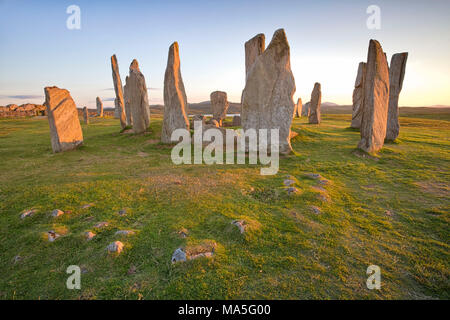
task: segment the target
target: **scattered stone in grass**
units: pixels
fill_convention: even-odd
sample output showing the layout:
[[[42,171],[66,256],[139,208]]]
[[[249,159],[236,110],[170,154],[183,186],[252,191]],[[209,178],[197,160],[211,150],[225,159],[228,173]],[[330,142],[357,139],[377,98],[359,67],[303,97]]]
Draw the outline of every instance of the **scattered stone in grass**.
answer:
[[[329,198],[324,194],[319,194],[318,197],[319,200],[325,202],[329,202]]]
[[[283,181],[283,184],[286,186],[290,186],[296,183],[295,182],[295,181],[291,179],[287,179]]]
[[[115,242],[110,243],[107,247],[108,252],[114,253],[120,253],[123,249],[123,243],[119,241],[115,241]]]
[[[88,273],[89,271],[86,267],[82,266],[81,266],[80,270],[81,268],[81,273],[84,274]]]
[[[134,265],[131,265],[127,272],[128,275],[135,274],[137,269],[136,268]]]
[[[293,187],[288,187],[290,188],[287,188],[288,195],[296,194],[300,192],[299,191],[297,188]]]
[[[181,238],[185,238],[188,237],[189,233],[189,231],[187,229],[183,228],[177,232],[178,234]]]
[[[96,234],[90,231],[86,232],[85,233],[86,240],[88,240],[88,241],[92,239],[96,236]]]
[[[123,209],[119,211],[118,214],[121,216],[126,215],[126,209]]]
[[[22,218],[20,219],[23,219],[27,217],[29,217],[36,213],[37,211],[37,209],[32,209],[28,210],[22,213],[20,217]]]
[[[56,209],[54,210],[53,210],[51,214],[53,218],[54,217],[58,217],[64,214],[64,212],[62,210]]]
[[[321,209],[318,207],[313,205],[311,206],[310,207],[310,208],[313,212],[315,214],[319,214],[321,213]]]
[[[326,188],[325,190],[322,186],[314,186],[310,188],[312,189],[312,190],[316,192],[322,192],[320,193],[325,192],[326,192]]]
[[[95,226],[94,224],[94,228],[99,228],[97,229],[103,228],[108,226],[110,224],[107,222],[101,222],[97,223]]]
[[[186,248],[186,255],[189,260],[198,259],[196,258],[205,257],[212,257],[215,251],[216,246],[217,246],[215,242],[213,241],[206,241],[202,243],[201,244],[188,246]]]
[[[80,207],[83,209],[89,208],[95,205],[92,203],[87,203],[89,204],[85,204]]]
[[[115,235],[124,235],[126,236],[131,235],[132,235],[136,232],[129,230],[120,230],[116,232]]]
[[[244,220],[235,220],[231,222],[231,224],[237,226],[241,234],[245,233],[247,225]]]
[[[391,217],[395,214],[390,210],[386,210],[385,213],[386,215]]]
[[[186,254],[181,248],[177,248],[174,252],[171,259],[172,263],[181,262],[187,261],[186,260]]]
[[[322,178],[320,174],[312,173],[306,173],[305,176],[312,179],[320,179]]]
[[[50,231],[48,231],[48,239],[51,243],[52,242],[59,238],[61,236],[54,231],[52,230]]]
[[[21,261],[22,259],[23,258],[19,255],[16,255],[13,259],[13,263],[15,264]]]
[[[324,178],[320,180],[317,182],[321,185],[329,185],[330,183],[331,182],[327,179]]]

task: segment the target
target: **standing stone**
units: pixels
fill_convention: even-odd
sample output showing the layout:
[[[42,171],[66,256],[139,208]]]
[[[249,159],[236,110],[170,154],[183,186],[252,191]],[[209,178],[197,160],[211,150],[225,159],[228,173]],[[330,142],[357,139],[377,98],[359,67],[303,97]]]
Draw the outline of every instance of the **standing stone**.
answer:
[[[302,102],[301,98],[298,98],[296,106],[295,105],[294,117],[298,118],[301,117],[302,106]]]
[[[321,104],[321,84],[319,83],[315,83],[311,96],[311,99],[309,109],[310,110],[309,117],[309,123],[312,124],[319,124],[321,121],[321,114],[320,110]]]
[[[171,135],[174,130],[181,128],[189,130],[189,122],[186,113],[187,103],[187,99],[180,69],[179,47],[177,42],[174,42],[169,49],[167,66],[166,68],[164,82],[164,117],[162,126],[161,141],[164,143],[171,143]]]
[[[375,152],[381,149],[383,146],[386,133],[387,118],[389,98],[389,71],[386,56],[377,40],[370,40],[366,67],[366,71],[364,88],[364,107],[360,131],[361,139],[357,147],[367,152]]]
[[[238,115],[234,115],[232,123],[232,126],[241,126],[241,117]]]
[[[229,102],[227,100],[227,92],[216,91],[211,93],[210,97],[212,109],[213,117],[219,124],[221,126],[222,126],[222,122],[226,117],[227,111],[229,106]]]
[[[302,106],[301,115],[302,116],[309,117],[310,111],[310,102],[308,102]]]
[[[83,116],[84,122],[85,124],[89,124],[89,112],[87,107],[84,107],[83,110]]]
[[[62,89],[55,87],[47,87],[44,89],[46,99],[45,101],[50,129],[51,141],[53,152],[61,152],[71,150],[83,144],[83,137],[76,106],[68,90]]]
[[[120,120],[121,126],[123,130],[126,126],[126,117],[124,108],[123,89],[118,66],[117,59],[115,55],[114,54],[111,58],[112,75],[113,79],[115,93],[117,102],[115,102],[115,114]]]
[[[245,87],[242,96],[242,126],[244,130],[253,129],[259,130],[260,129],[279,129],[279,151],[283,154],[291,153],[292,149],[290,142],[290,129],[293,117],[294,109],[293,95],[295,91],[295,82],[290,65],[290,49],[284,29],[280,29],[275,32],[269,45],[265,51],[258,57],[248,73]],[[270,140],[268,140],[268,148],[270,149]],[[254,150],[257,146],[249,146]]]
[[[97,96],[96,100],[97,116],[99,117],[103,117],[103,104],[100,98],[98,97]]]
[[[132,118],[130,102],[129,86],[128,84],[129,82],[129,76],[126,76],[126,79],[124,89],[124,101],[126,117],[126,122],[127,126],[132,126],[133,123]]]
[[[259,34],[254,37],[246,42],[245,45],[245,60],[246,76],[246,80],[248,75],[248,74],[251,67],[254,63],[255,62],[257,57],[263,53],[265,48],[265,35],[263,34]]]
[[[129,70],[129,76],[127,82],[127,99],[129,100],[131,112],[131,117],[133,120],[133,133],[140,133],[145,132],[148,128],[150,124],[150,108],[148,100],[148,95],[146,83],[144,75],[140,71],[138,63],[136,59],[134,59],[131,64]]]
[[[389,79],[390,85],[389,96],[388,115],[386,133],[386,139],[392,141],[398,137],[400,128],[399,119],[399,112],[398,105],[399,95],[401,91],[404,78],[407,59],[409,53],[400,53],[392,55],[391,62],[389,72]]]
[[[362,118],[364,102],[364,84],[366,68],[366,63],[360,61],[359,65],[357,75],[355,82],[353,94],[353,106],[352,117],[351,128],[360,128]]]

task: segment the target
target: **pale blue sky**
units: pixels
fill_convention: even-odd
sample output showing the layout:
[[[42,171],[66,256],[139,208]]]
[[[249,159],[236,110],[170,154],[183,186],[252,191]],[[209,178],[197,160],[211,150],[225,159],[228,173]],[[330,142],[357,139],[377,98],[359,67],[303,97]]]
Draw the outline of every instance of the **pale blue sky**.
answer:
[[[309,101],[314,82],[322,82],[323,101],[350,104],[358,62],[366,60],[368,43],[371,38],[379,40],[390,59],[393,53],[408,51],[409,55],[403,91],[400,100],[400,105],[415,106],[443,104],[450,105],[450,1],[442,0],[425,1],[401,0],[380,1],[372,0],[308,1],[268,0],[248,1],[44,1],[0,0],[0,105],[29,102],[43,103],[43,87],[53,85],[68,89],[78,105],[94,108],[96,96],[100,96],[108,107],[113,105],[109,99],[114,97],[109,56],[116,53],[123,82],[132,59],[137,59],[149,87],[150,104],[163,103],[163,83],[168,48],[173,41],[179,41],[182,74],[189,102],[208,101],[210,92],[217,90],[227,91],[230,101],[239,102],[244,83],[244,42],[259,33],[265,33],[267,46],[276,28],[285,28],[291,48],[291,63],[296,82],[297,91],[294,97],[301,96],[304,102]],[[367,7],[373,3],[381,8],[381,30],[370,30],[366,27]],[[66,29],[67,6],[77,4],[81,9],[81,30]]]

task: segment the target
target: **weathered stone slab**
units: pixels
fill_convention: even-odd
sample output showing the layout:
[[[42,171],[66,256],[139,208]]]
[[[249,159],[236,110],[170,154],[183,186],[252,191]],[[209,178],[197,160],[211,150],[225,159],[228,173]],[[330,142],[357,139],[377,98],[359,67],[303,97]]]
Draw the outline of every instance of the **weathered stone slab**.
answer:
[[[320,109],[321,105],[321,84],[319,83],[315,83],[311,96],[311,99],[309,107],[310,112],[309,115],[309,123],[312,124],[319,124],[321,121],[321,113]]]
[[[96,102],[97,116],[99,117],[103,117],[103,104],[100,98],[101,97],[96,97]]]
[[[365,84],[364,105],[363,113],[360,131],[361,137],[358,147],[367,152],[375,152],[382,149],[386,135],[387,118],[389,98],[389,71],[386,56],[377,40],[370,40],[366,68]]]
[[[290,142],[290,130],[295,106],[293,100],[293,95],[295,91],[295,81],[290,66],[290,49],[284,29],[279,29],[275,33],[267,49],[258,57],[249,71],[245,87],[242,96],[242,112],[241,114],[242,126],[244,130],[253,129],[279,129],[279,149],[280,153],[285,154],[290,153],[292,149]],[[268,138],[268,148],[270,149],[271,142]],[[258,146],[250,146],[254,150]]]
[[[46,100],[45,105],[46,105],[50,129],[51,141],[53,152],[61,152],[74,149],[83,144],[83,136],[79,120],[77,108],[68,90],[62,89],[55,87],[48,87],[44,88]]]
[[[390,86],[389,95],[388,116],[387,121],[386,136],[386,140],[394,141],[398,137],[400,128],[399,119],[399,110],[398,106],[399,96],[402,89],[408,53],[397,53],[392,56],[389,71],[389,80]]]
[[[83,110],[83,116],[84,122],[85,124],[89,124],[89,112],[87,107],[84,107]]]
[[[245,45],[245,60],[246,76],[246,80],[250,69],[256,60],[256,58],[264,52],[265,46],[265,35],[263,34],[259,34],[254,37],[246,42]]]
[[[296,106],[295,105],[294,117],[298,118],[301,117],[302,105],[303,107],[301,98],[298,98]]]
[[[131,109],[130,101],[129,94],[130,96],[129,89],[129,84],[128,86],[129,80],[129,76],[126,76],[126,79],[124,89],[124,102],[126,118],[126,122],[127,126],[131,126],[133,125]]]
[[[353,94],[352,98],[353,100],[353,106],[352,115],[351,128],[360,128],[363,113],[364,99],[364,83],[366,68],[366,63],[363,62],[359,63],[357,75],[355,82]]]
[[[167,66],[166,68],[164,82],[164,117],[162,126],[161,139],[162,143],[171,143],[171,135],[174,130],[181,128],[189,130],[189,121],[186,113],[187,111],[187,99],[183,82],[180,69],[179,47],[177,42],[174,42],[169,49]]]
[[[134,59],[131,64],[129,70],[129,76],[127,82],[127,98],[129,101],[131,111],[131,115],[133,123],[133,129],[132,129],[134,133],[141,133],[145,132],[148,128],[150,124],[150,108],[148,100],[148,95],[146,83],[144,75],[140,71],[138,63],[136,59]]]
[[[123,89],[118,66],[117,59],[114,54],[111,58],[112,75],[113,79],[114,88],[116,96],[115,107],[115,114],[120,120],[121,125],[122,129],[126,127],[126,119],[123,94]]]
[[[227,112],[229,105],[229,103],[227,99],[227,93],[225,92],[219,91],[215,91],[211,93],[210,97],[213,116],[213,120],[214,119],[218,122],[220,126],[222,126],[222,122],[226,117]]]
[[[309,117],[310,110],[309,106],[310,108],[310,102],[308,102],[302,106],[301,116]]]
[[[233,117],[232,126],[241,126],[241,117],[238,115],[234,115]]]

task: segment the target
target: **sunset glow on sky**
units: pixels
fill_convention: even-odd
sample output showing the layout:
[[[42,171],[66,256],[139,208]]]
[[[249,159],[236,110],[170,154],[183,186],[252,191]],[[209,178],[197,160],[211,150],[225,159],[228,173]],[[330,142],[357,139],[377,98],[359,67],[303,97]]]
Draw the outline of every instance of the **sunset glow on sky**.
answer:
[[[258,33],[264,33],[268,45],[276,28],[285,28],[291,49],[291,64],[297,88],[294,98],[301,97],[304,102],[308,102],[315,81],[322,84],[322,100],[342,104],[351,104],[352,94],[358,63],[366,60],[369,39],[377,39],[381,44],[389,60],[394,53],[409,52],[405,78],[399,106],[450,105],[450,36],[450,1],[433,1],[433,7],[426,1],[347,1],[119,1],[22,1],[0,0],[0,41],[2,45],[0,52],[0,105],[44,102],[43,87],[53,85],[68,89],[78,105],[94,108],[96,96],[101,96],[106,107],[113,107],[113,97],[110,56],[116,53],[123,83],[132,59],[137,59],[149,87],[150,104],[163,104],[163,85],[168,49],[172,42],[178,41],[180,47],[181,71],[189,102],[207,101],[211,92],[216,90],[227,91],[229,101],[238,102],[245,84],[244,43]],[[67,7],[74,4],[81,8],[81,30],[70,30],[66,27]],[[377,4],[381,9],[381,30],[369,30],[366,25],[368,5]]]

